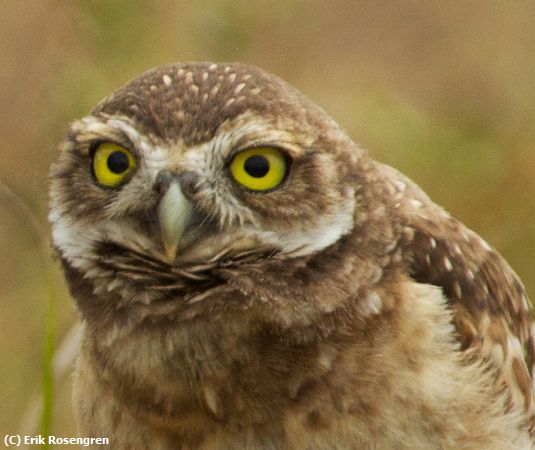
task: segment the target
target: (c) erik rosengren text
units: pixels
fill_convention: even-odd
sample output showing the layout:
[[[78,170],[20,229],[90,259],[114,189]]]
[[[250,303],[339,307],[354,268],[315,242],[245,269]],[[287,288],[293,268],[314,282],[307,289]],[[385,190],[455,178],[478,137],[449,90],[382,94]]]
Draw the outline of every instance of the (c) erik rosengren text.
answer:
[[[63,437],[51,435],[46,436],[40,435],[26,436],[18,435],[4,435],[4,444],[8,447],[18,447],[22,445],[30,446],[33,445],[74,445],[86,447],[93,445],[109,445],[109,438],[105,437]]]

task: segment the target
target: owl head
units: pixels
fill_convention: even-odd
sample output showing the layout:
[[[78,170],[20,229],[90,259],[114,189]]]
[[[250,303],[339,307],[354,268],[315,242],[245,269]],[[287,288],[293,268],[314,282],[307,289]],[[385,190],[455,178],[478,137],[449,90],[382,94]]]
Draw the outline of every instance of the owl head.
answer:
[[[188,289],[192,283],[212,280],[217,269],[277,260],[284,271],[284,262],[309,257],[333,245],[353,229],[359,164],[366,157],[328,115],[283,81],[257,68],[240,64],[193,63],[170,65],[146,72],[100,102],[89,115],[73,123],[52,169],[50,218],[53,229],[53,242],[66,268],[73,273],[78,273],[93,293],[119,293],[116,302],[150,304],[161,300],[169,293]]]

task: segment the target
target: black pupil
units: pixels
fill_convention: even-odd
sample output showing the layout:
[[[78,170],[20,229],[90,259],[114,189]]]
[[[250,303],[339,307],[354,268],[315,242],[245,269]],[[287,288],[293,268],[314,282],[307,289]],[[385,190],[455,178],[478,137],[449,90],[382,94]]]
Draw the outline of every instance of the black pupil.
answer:
[[[251,176],[256,178],[260,178],[265,176],[269,172],[270,167],[268,159],[263,156],[259,155],[255,155],[246,159],[244,166],[245,171]]]
[[[109,155],[107,161],[107,165],[110,171],[116,174],[120,174],[126,171],[129,167],[129,160],[127,155],[119,151],[115,151]]]

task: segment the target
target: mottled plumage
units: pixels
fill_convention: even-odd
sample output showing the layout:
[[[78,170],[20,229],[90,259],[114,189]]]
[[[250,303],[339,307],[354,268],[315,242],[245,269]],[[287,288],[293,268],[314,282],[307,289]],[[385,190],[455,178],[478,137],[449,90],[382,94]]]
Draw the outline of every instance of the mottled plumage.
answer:
[[[150,70],[102,101],[89,115],[73,124],[51,174],[51,219],[54,242],[85,329],[74,389],[80,434],[111,437],[112,448],[257,449],[532,449],[534,340],[531,309],[520,281],[501,256],[474,233],[436,205],[410,180],[361,151],[328,115],[281,80],[254,67],[237,64],[177,64]],[[239,152],[256,147],[275,148],[283,154],[289,171],[280,185],[261,192],[251,191],[233,179],[229,166]],[[138,163],[120,186],[107,187],[97,183],[91,161],[99,144],[110,142],[130,151]],[[168,230],[181,229],[177,240]]]

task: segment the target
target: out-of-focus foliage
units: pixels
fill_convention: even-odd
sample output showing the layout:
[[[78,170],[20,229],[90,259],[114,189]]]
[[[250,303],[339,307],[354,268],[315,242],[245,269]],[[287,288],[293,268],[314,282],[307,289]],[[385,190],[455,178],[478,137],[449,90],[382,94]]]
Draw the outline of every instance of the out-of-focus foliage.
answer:
[[[162,63],[192,60],[238,61],[256,64],[283,77],[329,111],[360,144],[380,160],[395,166],[417,181],[435,199],[500,250],[524,280],[531,297],[535,297],[535,23],[535,4],[532,0],[405,2],[344,0],[318,1],[203,0],[197,1],[130,0],[86,1],[29,0],[0,2],[0,108],[0,179],[18,193],[46,226],[47,170],[68,122],[85,114],[97,101],[145,69]],[[31,394],[38,390],[43,346],[43,326],[46,304],[46,272],[37,253],[38,239],[13,205],[0,195],[0,435],[16,432]],[[70,410],[70,379],[56,390],[55,433],[73,434],[73,425]],[[65,333],[76,317],[65,289],[59,292],[58,337]],[[55,273],[61,286],[61,274]]]

